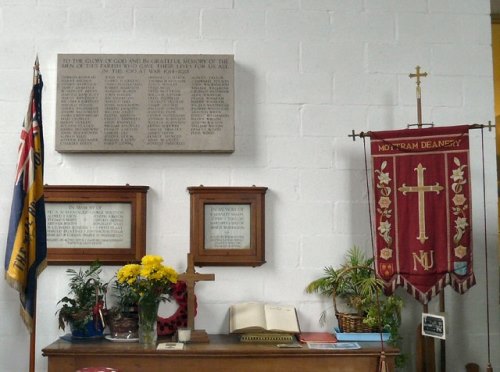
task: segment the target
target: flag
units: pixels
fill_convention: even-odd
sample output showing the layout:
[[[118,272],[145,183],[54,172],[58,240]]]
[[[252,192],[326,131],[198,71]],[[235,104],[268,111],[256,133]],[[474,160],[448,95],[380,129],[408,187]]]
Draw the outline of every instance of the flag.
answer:
[[[463,293],[475,284],[472,257],[471,185],[470,181],[468,125],[461,126],[375,132],[371,132],[371,151],[373,166],[376,244],[376,255],[375,259],[377,275],[385,282],[387,293],[391,294],[398,285],[404,286],[416,299],[425,304],[449,283],[458,293]]]
[[[17,166],[9,226],[5,259],[5,278],[10,285],[19,291],[21,303],[21,315],[28,329],[33,332],[35,312],[37,279],[38,275],[46,266],[47,249],[46,244],[46,230],[45,209],[43,191],[43,176],[44,154],[41,99],[43,82],[38,72],[38,60],[35,67],[34,82],[26,116],[23,123],[19,144]]]

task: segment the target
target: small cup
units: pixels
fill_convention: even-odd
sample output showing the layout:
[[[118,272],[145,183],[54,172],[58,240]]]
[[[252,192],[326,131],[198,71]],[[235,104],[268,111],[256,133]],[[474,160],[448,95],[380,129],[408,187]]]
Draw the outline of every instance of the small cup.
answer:
[[[191,338],[191,329],[189,328],[178,328],[177,332],[177,336],[178,342],[185,343],[189,342]]]

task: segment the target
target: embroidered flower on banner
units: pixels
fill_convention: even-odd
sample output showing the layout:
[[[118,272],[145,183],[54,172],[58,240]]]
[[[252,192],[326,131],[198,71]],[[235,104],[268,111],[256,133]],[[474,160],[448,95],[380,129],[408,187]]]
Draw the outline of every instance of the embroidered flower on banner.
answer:
[[[451,209],[454,216],[456,216],[454,221],[455,225],[454,243],[458,245],[465,231],[469,225],[466,213],[468,206],[467,199],[463,193],[463,186],[468,182],[464,177],[465,172],[464,171],[466,165],[461,163],[456,156],[453,160],[457,168],[453,169],[450,177],[453,181],[451,188],[455,194],[452,200],[454,204]],[[455,255],[459,258],[465,252],[457,246],[455,250]]]
[[[387,245],[381,252],[381,258],[388,259],[392,257],[392,249],[390,248],[392,244],[391,229],[392,227],[389,221],[392,215],[392,211],[390,207],[392,203],[390,196],[392,191],[390,185],[391,180],[389,173],[384,171],[387,166],[387,161],[383,161],[380,166],[380,169],[375,170],[378,181],[376,185],[377,189],[379,190],[380,196],[378,200],[378,206],[377,211],[379,218],[377,229],[379,234]]]

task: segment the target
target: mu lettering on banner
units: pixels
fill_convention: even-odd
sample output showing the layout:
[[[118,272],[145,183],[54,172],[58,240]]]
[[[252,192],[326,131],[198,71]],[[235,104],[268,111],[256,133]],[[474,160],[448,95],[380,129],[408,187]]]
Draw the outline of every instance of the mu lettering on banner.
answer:
[[[371,151],[373,164],[376,240],[376,273],[385,281],[387,293],[392,293],[398,285],[404,286],[416,299],[425,304],[449,283],[458,293],[463,293],[476,283],[472,268],[472,253],[471,188],[469,172],[469,146],[468,125],[461,126],[375,132],[371,132]]]

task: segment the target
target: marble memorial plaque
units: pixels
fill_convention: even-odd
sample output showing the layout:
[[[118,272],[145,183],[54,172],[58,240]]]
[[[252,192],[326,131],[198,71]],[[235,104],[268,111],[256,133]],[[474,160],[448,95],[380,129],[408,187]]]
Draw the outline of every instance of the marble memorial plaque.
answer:
[[[56,118],[56,151],[62,152],[234,152],[234,55],[192,55],[58,54]]]
[[[222,205],[214,204],[205,204],[205,249],[250,249],[251,238],[250,235],[250,204],[226,204]]]
[[[63,203],[46,203],[47,229],[47,248],[127,248],[131,246],[131,205],[127,203],[77,203],[73,204]]]

